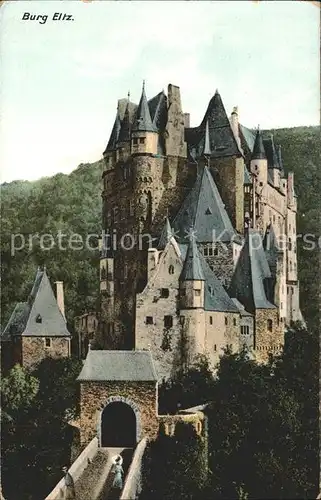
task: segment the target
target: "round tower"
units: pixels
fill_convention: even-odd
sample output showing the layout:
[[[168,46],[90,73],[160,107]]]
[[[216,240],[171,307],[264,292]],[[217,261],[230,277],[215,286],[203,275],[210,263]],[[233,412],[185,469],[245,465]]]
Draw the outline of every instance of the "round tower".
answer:
[[[256,136],[250,163],[250,167],[251,173],[256,176],[256,186],[259,191],[262,187],[266,186],[267,182],[268,168],[268,164],[265,150],[264,148],[262,135],[260,130],[258,127],[257,131]]]

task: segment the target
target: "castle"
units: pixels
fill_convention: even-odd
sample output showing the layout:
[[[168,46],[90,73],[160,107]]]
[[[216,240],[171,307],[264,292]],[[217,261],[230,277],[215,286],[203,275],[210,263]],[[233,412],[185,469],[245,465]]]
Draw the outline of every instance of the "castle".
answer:
[[[190,127],[190,114],[183,113],[179,87],[169,84],[167,96],[163,91],[147,101],[144,85],[138,106],[127,99],[119,99],[115,121],[107,146],[103,154],[106,166],[103,176],[103,211],[102,215],[103,233],[100,264],[100,325],[96,340],[102,349],[149,349],[153,355],[159,377],[169,377],[179,368],[187,365],[199,354],[206,354],[214,366],[227,346],[233,351],[246,347],[257,361],[264,362],[270,352],[275,353],[282,349],[286,325],[293,321],[302,320],[299,304],[299,286],[297,274],[296,219],[297,203],[292,172],[285,175],[280,146],[275,145],[273,137],[264,138],[259,128],[255,133],[240,124],[236,107],[229,119],[217,90],[209,103],[201,124],[197,127]]]

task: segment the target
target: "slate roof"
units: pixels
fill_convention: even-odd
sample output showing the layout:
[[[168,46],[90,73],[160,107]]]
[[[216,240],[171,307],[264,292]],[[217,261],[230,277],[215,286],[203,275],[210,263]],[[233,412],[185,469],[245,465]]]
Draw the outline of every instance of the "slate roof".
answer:
[[[180,277],[180,281],[186,281],[197,280],[204,281],[205,279],[202,268],[200,259],[200,255],[194,238],[192,238],[188,246],[187,252]]]
[[[262,134],[260,130],[261,129],[257,129],[255,140],[251,157],[252,160],[257,159],[266,159],[266,153],[263,142]]]
[[[267,138],[263,140],[266,153],[266,155],[268,162],[268,168],[270,169],[272,168],[281,169],[280,167],[278,155],[275,147],[273,135],[271,135],[270,138]]]
[[[244,306],[246,310],[252,312],[256,309],[269,309],[277,307],[268,300],[268,294],[270,282],[272,277],[268,262],[265,254],[261,236],[258,231],[248,230],[243,247],[236,265],[229,290],[229,296],[238,299]]]
[[[219,280],[209,266],[201,252],[198,252],[198,257],[202,272],[205,279],[204,288],[204,305],[206,311],[229,312],[237,313],[238,310]],[[188,248],[188,244],[180,244],[179,248],[181,252],[182,260],[185,261]]]
[[[111,134],[105,150],[103,154],[104,154],[108,151],[111,151],[115,149],[119,134],[121,126],[121,122],[120,119],[119,110],[117,109],[116,117],[115,120]]]
[[[267,228],[264,236],[263,243],[265,254],[269,265],[271,269],[275,270],[277,262],[278,256],[282,251],[279,246],[275,233],[274,229],[271,223],[270,223]]]
[[[247,311],[246,311],[244,307],[236,298],[233,298],[231,299],[238,309],[241,315],[241,316],[252,317],[253,315]]]
[[[243,137],[249,150],[252,152],[254,147],[255,137],[255,135],[253,131],[246,127],[240,124],[239,127],[241,134]]]
[[[129,111],[129,103],[128,101],[126,108],[123,120],[122,120],[117,142],[122,142],[129,141],[131,136],[131,127]]]
[[[152,357],[150,351],[136,350],[131,351],[103,350],[89,350],[81,372],[77,380],[80,381],[144,381],[157,382],[157,377]]]
[[[158,247],[159,250],[163,250],[166,246],[167,244],[170,240],[173,235],[172,231],[168,217],[166,217],[165,223],[159,240]]]
[[[221,197],[211,174],[208,168],[204,166],[204,169],[199,173],[194,186],[185,199],[177,215],[173,221],[172,226],[176,238],[182,242],[186,239],[186,232],[192,227],[195,231],[195,235],[198,242],[213,242],[213,230],[215,230],[214,236],[219,240],[223,242],[230,241],[236,234],[226,210]]]
[[[204,155],[206,130],[206,123],[208,123],[209,131],[209,148],[211,152],[211,157],[216,158],[235,155],[240,156],[242,155],[237,143],[229,121],[228,117],[224,108],[220,94],[216,91],[209,103],[207,110],[201,123],[198,127],[193,127],[185,128],[185,140],[187,143],[188,150],[193,157],[198,158]]]
[[[135,119],[133,124],[132,131],[148,131],[153,132],[157,131],[152,121],[150,112],[146,96],[144,83],[143,85],[142,92],[139,104],[136,113]]]
[[[66,322],[60,311],[49,280],[45,270],[42,271],[38,269],[35,279],[33,287],[29,296],[28,301],[17,304],[2,335],[3,340],[10,339],[11,335],[56,337],[57,336],[71,336],[67,329]],[[41,322],[37,322],[36,318],[41,316]]]

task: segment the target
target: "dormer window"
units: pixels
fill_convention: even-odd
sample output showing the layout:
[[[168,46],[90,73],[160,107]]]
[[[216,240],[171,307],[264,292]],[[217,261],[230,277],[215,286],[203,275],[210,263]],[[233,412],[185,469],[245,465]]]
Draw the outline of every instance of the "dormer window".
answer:
[[[40,314],[39,313],[36,317],[36,323],[42,323],[42,318]]]
[[[168,269],[169,274],[174,274],[174,266],[172,265],[170,265]]]
[[[212,214],[212,212],[210,208],[207,208],[207,210],[205,212],[206,215],[208,215]]]

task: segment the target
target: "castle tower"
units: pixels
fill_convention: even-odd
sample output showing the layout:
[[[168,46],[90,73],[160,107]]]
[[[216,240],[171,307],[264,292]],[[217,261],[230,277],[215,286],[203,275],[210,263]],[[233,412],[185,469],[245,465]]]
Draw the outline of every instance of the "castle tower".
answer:
[[[264,230],[263,216],[264,214],[264,207],[262,203],[266,189],[268,178],[268,164],[262,136],[260,129],[258,127],[256,134],[253,150],[250,163],[250,171],[252,175],[253,185],[252,192],[253,196],[252,211],[252,227],[255,229],[259,229]]]
[[[179,281],[179,299],[180,314],[184,317],[183,334],[183,343],[186,342],[185,360],[187,364],[192,360],[194,356],[205,352],[206,345],[205,342],[205,322],[204,295],[205,279],[195,239],[191,238],[188,248],[186,257]]]
[[[145,83],[143,83],[141,98],[137,109],[135,121],[132,128],[132,154],[143,154],[147,153],[156,155],[157,151],[158,134],[151,118],[146,95],[145,90]]]

